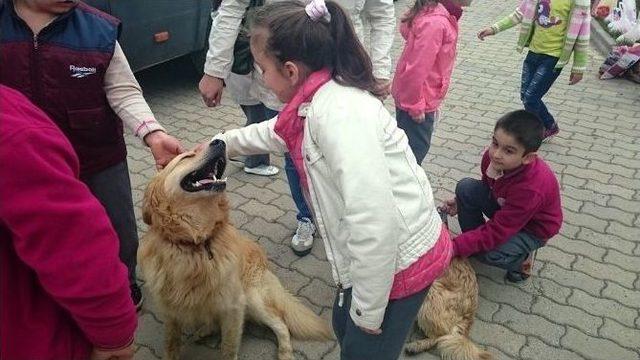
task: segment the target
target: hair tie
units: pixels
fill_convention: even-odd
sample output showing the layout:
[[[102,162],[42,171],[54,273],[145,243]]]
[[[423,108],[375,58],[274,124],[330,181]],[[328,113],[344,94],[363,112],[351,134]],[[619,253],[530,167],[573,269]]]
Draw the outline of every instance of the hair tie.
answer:
[[[317,21],[323,19],[330,23],[331,18],[331,14],[329,12],[328,8],[327,8],[324,0],[312,0],[306,5],[305,10],[307,14],[311,19],[313,21]]]

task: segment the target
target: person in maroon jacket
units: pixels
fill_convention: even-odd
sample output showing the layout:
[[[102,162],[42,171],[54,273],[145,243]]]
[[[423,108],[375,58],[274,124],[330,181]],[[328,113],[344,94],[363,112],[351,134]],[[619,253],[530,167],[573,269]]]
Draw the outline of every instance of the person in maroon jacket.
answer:
[[[547,241],[558,233],[563,220],[559,184],[552,170],[536,152],[540,146],[543,138],[543,128],[537,116],[524,110],[509,112],[499,119],[495,127],[490,147],[484,154],[481,162],[482,180],[466,178],[457,183],[455,192],[456,197],[445,202],[442,209],[452,216],[457,214],[462,233],[454,239],[455,255],[465,257],[472,255],[482,262],[507,270],[506,280],[513,282],[525,281],[530,275],[535,250],[545,245]],[[485,216],[489,219],[486,223]]]
[[[133,340],[137,322],[136,311],[130,295],[127,269],[118,256],[118,238],[104,209],[85,184],[79,180],[79,163],[70,143],[48,116],[17,91],[0,85],[0,346],[0,359],[7,360],[35,359],[41,360],[110,359],[133,359]]]
[[[20,91],[49,116],[63,132],[74,148],[80,163],[80,178],[104,206],[120,239],[120,257],[128,268],[131,295],[138,308],[144,303],[142,293],[136,281],[136,260],[138,237],[132,197],[123,127],[125,126],[149,148],[156,162],[156,167],[161,168],[183,150],[179,141],[168,134],[156,119],[144,98],[140,87],[117,40],[120,33],[120,21],[78,0],[0,0],[0,83]]]

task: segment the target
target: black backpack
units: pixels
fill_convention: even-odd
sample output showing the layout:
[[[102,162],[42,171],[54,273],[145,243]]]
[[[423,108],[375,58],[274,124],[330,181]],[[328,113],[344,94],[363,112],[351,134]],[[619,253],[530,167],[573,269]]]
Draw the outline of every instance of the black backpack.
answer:
[[[233,55],[233,63],[231,71],[236,74],[245,75],[250,73],[254,67],[254,60],[250,50],[249,35],[249,31],[250,19],[255,9],[264,5],[264,0],[251,0],[249,6],[247,7],[240,26],[240,30],[237,38],[234,44]],[[222,0],[212,0],[213,11],[217,11],[222,3]]]

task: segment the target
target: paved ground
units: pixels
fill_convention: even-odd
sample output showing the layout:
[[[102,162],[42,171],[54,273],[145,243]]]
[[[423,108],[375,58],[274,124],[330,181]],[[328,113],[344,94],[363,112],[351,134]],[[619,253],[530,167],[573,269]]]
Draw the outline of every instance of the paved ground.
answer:
[[[505,285],[500,272],[477,264],[481,301],[471,338],[491,349],[498,359],[584,359],[623,360],[640,359],[640,209],[640,87],[624,81],[599,81],[594,75],[603,58],[593,52],[589,73],[580,85],[568,86],[568,71],[562,75],[546,99],[560,122],[561,133],[540,152],[552,164],[562,184],[565,221],[561,233],[539,252],[533,280],[524,286]],[[437,126],[431,151],[424,163],[439,200],[449,197],[456,181],[466,176],[477,176],[480,153],[488,143],[491,129],[498,115],[519,107],[519,79],[522,56],[514,51],[516,31],[511,31],[481,43],[475,37],[475,32],[515,7],[515,0],[476,0],[461,21],[458,62],[442,122]],[[246,175],[233,163],[229,168],[229,196],[234,206],[233,217],[236,225],[265,248],[276,272],[287,288],[320,314],[329,319],[334,289],[320,240],[310,256],[300,259],[291,252],[287,244],[295,229],[295,213],[284,174],[269,178]],[[244,119],[239,109],[226,98],[222,107],[213,111],[203,107],[197,91],[197,76],[189,69],[187,61],[176,61],[139,74],[151,106],[163,124],[187,146],[192,146],[222,130],[242,126]],[[161,316],[147,297],[137,338],[139,359],[156,359],[162,356],[163,329]],[[248,326],[241,347],[241,359],[275,359],[275,338],[270,332],[255,326]],[[142,190],[154,172],[150,155],[135,139],[129,139],[130,163],[136,205],[140,205]],[[186,333],[183,359],[219,359],[218,336],[198,340]],[[295,343],[296,356],[301,359],[339,359],[336,344],[312,344]],[[425,354],[415,359],[437,359],[433,354]],[[402,43],[397,38],[394,53],[398,55]],[[407,3],[400,1],[397,8],[403,10]],[[275,163],[281,166],[282,158],[276,158]]]

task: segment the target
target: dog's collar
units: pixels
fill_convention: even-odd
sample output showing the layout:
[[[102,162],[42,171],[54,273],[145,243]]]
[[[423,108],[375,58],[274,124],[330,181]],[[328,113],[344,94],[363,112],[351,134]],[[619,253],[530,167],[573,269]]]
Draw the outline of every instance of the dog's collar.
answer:
[[[188,247],[196,250],[201,247],[203,247],[206,252],[209,259],[210,260],[214,259],[213,258],[213,253],[211,249],[211,243],[212,237],[208,237],[202,243],[198,244],[197,244],[192,241],[185,241],[179,240],[172,242],[176,245],[180,247],[181,246]]]

